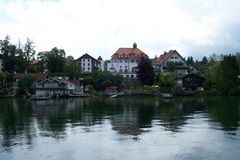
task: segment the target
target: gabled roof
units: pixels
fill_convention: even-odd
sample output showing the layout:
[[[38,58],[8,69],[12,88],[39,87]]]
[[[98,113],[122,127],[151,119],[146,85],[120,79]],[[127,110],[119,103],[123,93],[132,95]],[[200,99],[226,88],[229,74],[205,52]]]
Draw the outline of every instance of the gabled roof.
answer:
[[[181,59],[185,61],[181,55],[175,50],[171,50],[168,52],[164,52],[164,54],[157,58],[156,61],[157,64],[161,64],[168,60],[171,56],[171,55],[176,54],[178,54],[181,58]]]
[[[97,60],[99,60],[99,61],[103,60],[101,56],[99,56]]]
[[[186,75],[181,78],[183,79],[189,77],[196,77],[203,80],[206,80],[206,78],[200,76],[192,73],[187,75]]]
[[[86,57],[89,58],[94,59],[96,62],[97,60],[91,56],[87,53],[86,53],[77,59],[75,60],[77,61],[81,59]]]
[[[70,81],[69,80],[56,78],[51,77],[49,78],[48,78],[40,82],[39,83],[39,84],[44,83],[47,81],[55,81],[59,83],[71,83],[75,85],[76,84]]]
[[[147,56],[144,52],[137,48],[119,48],[112,56],[113,59],[129,58],[136,58],[140,57],[139,58],[141,57],[148,58],[148,54]]]

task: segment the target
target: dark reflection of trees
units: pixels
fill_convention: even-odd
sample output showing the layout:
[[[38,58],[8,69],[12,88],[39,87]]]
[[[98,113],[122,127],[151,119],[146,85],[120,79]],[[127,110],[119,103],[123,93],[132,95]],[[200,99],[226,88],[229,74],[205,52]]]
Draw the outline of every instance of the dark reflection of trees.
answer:
[[[1,136],[0,137],[1,141],[1,145],[8,149],[13,145],[16,145],[20,143],[22,144],[26,144],[31,145],[32,143],[32,136],[36,136],[36,132],[34,129],[32,121],[32,111],[31,107],[26,101],[22,100],[15,100],[17,99],[12,100],[8,99],[5,99],[0,101],[0,132]],[[22,137],[22,139],[18,139],[18,137]]]
[[[132,98],[124,98],[120,99],[116,99],[115,101],[116,107],[122,108],[122,113],[117,115],[112,115],[111,121],[113,128],[113,130],[116,130],[119,134],[137,136],[141,134],[144,130],[141,128],[146,128],[151,127],[152,118],[154,114],[154,106],[152,105],[152,101],[148,99]]]
[[[197,111],[202,111],[203,109],[203,104],[201,100],[202,99],[190,98],[174,98],[176,99],[166,100],[159,100],[159,102],[156,108],[155,113],[155,119],[160,120],[160,121],[159,125],[164,126],[166,130],[174,132],[178,132],[181,131],[181,127],[182,127],[186,124],[188,119],[191,119],[193,114]]]
[[[223,130],[228,131],[227,133],[234,134],[236,134],[232,131],[236,131],[239,126],[240,116],[240,98],[238,97],[208,97],[210,98],[205,98],[205,104],[207,107],[206,112],[208,112],[212,118],[212,121],[215,122],[219,122],[221,125]]]
[[[234,133],[237,129],[239,125],[240,113],[240,99],[237,97],[228,98],[224,97],[211,97],[201,98],[193,97],[191,98],[175,98],[170,100],[166,100],[157,98],[118,98],[114,99],[108,98],[87,98],[65,99],[55,99],[43,101],[34,101],[18,99],[5,99],[0,101],[0,143],[7,149],[14,145],[23,144],[31,145],[34,137],[39,133],[40,136],[46,136],[61,139],[67,136],[66,131],[67,127],[85,126],[87,129],[94,125],[98,125],[104,123],[106,119],[110,121],[113,129],[120,134],[137,137],[144,132],[149,130],[154,125],[161,125],[165,130],[170,131],[175,133],[180,132],[182,127],[192,118],[194,114],[207,113],[212,122],[217,122],[224,128],[222,129]],[[39,132],[35,132],[37,128]]]

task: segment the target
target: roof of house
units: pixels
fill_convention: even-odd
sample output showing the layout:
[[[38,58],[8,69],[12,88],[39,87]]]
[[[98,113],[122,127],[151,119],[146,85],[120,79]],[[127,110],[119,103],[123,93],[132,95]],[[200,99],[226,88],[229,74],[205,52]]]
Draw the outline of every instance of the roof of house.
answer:
[[[14,77],[16,78],[14,79],[20,79],[24,76],[26,75],[30,75],[36,78],[37,81],[41,81],[45,80],[48,76],[48,74],[44,73],[16,73]]]
[[[99,56],[97,60],[103,60],[101,56]]]
[[[93,59],[97,61],[94,57],[91,56],[87,53],[84,54],[80,57],[77,59],[75,60],[80,60],[80,59],[88,57],[89,58]]]
[[[196,77],[200,79],[205,80],[206,78],[200,76],[192,73],[187,75],[186,75],[181,78],[184,79],[190,77]]]
[[[116,59],[127,58],[136,58],[140,57],[139,58],[141,57],[148,58],[148,54],[147,56],[144,52],[137,48],[119,48],[112,56],[112,58]]]
[[[162,64],[163,63],[170,58],[172,54],[178,54],[183,60],[183,57],[175,50],[171,50],[168,52],[164,52],[164,54],[163,54],[159,57],[156,59],[156,63],[158,64]]]
[[[56,78],[51,77],[49,78],[48,78],[40,82],[39,83],[39,84],[44,83],[45,83],[45,82],[50,80],[51,81],[55,81],[59,83],[70,83],[76,85],[76,84],[68,80],[64,79]]]

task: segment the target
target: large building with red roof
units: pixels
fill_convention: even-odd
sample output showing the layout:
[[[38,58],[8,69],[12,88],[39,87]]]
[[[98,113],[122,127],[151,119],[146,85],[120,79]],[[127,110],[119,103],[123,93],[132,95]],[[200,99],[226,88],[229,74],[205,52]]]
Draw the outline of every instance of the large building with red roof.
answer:
[[[125,77],[126,78],[136,78],[137,74],[136,74],[138,63],[141,57],[146,58],[148,58],[148,55],[146,54],[138,48],[136,43],[134,43],[133,46],[133,48],[120,48],[111,56],[111,60],[110,63],[107,64],[107,70],[108,70],[114,73],[114,72],[119,73]]]

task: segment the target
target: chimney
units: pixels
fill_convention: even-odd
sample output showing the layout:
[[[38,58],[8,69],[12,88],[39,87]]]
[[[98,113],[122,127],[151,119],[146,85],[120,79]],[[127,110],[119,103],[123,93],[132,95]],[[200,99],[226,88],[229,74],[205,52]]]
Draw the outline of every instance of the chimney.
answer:
[[[133,47],[134,49],[138,47],[137,46],[136,42],[134,42]]]

